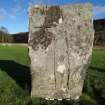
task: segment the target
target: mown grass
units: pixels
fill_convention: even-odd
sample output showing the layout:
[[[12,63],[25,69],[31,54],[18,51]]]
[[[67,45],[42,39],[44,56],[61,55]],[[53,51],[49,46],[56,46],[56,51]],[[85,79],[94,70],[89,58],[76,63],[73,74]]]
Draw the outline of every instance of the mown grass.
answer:
[[[27,48],[23,46],[16,45],[14,46],[0,46],[0,105],[26,105],[27,101],[28,99],[29,101],[29,93],[27,89],[27,84],[28,86],[27,82],[29,78],[29,70],[28,53],[27,55],[28,50]]]
[[[20,64],[24,65],[29,66],[29,65],[28,62],[29,64],[28,59],[29,61],[28,56],[28,50],[25,46],[19,45],[11,45],[7,46],[0,46],[0,60],[12,60]]]
[[[80,99],[80,100],[73,102],[75,101],[64,101],[66,100],[60,101],[56,101],[58,100],[52,101],[47,101],[43,99],[39,98],[32,98],[31,100],[30,96],[31,80],[29,66],[28,50],[27,47],[19,45],[16,45],[12,46],[0,46],[0,105],[104,105],[105,99],[105,50],[98,50],[94,49],[92,59],[91,64],[88,70],[84,85],[83,94]]]

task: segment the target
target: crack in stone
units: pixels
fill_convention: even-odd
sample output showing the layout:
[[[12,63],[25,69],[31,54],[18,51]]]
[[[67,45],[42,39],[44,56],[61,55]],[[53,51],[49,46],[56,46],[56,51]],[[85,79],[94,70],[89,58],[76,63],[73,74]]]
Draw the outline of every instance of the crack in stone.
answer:
[[[68,91],[70,87],[69,86],[70,73],[70,68],[69,55],[69,43],[66,35],[65,39],[67,48],[66,54],[67,52],[68,64],[68,74],[67,81],[67,85]]]

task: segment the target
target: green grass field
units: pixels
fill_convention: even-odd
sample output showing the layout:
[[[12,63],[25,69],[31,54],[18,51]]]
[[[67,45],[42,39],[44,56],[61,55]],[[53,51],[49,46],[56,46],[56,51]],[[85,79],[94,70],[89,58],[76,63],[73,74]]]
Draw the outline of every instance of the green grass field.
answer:
[[[93,50],[93,54],[91,64],[88,70],[84,85],[83,94],[78,102],[62,101],[47,101],[43,99],[37,98],[35,98],[31,99],[30,96],[31,81],[30,75],[29,64],[28,51],[27,47],[19,45],[14,45],[12,46],[0,46],[0,105],[105,105],[105,50],[99,50],[95,49]]]

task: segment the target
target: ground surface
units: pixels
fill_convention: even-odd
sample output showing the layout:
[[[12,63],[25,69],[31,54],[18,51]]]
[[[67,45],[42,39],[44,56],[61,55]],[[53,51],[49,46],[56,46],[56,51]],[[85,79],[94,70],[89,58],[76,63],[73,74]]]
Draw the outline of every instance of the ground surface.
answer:
[[[69,101],[61,101],[63,102],[53,101],[54,102],[49,101],[49,102],[42,99],[31,99],[30,96],[31,81],[30,74],[29,65],[28,50],[26,46],[18,45],[13,45],[15,46],[9,45],[10,46],[1,45],[0,48],[0,105],[68,105],[68,104],[70,105],[70,103]],[[83,92],[83,94],[80,99],[75,105],[105,105],[105,50],[104,48],[100,49],[95,48],[93,51],[93,54],[91,64],[87,72],[87,75],[85,81]],[[74,105],[74,103],[71,104],[72,105]]]

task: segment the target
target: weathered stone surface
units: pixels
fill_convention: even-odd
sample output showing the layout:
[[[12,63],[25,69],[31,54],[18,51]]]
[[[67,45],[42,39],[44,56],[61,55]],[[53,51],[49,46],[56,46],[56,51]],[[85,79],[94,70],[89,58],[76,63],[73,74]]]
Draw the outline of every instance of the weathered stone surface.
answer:
[[[43,6],[39,7],[34,6],[30,7],[29,12],[29,54],[31,62],[32,87],[31,95],[37,97],[41,97],[53,99],[78,99],[80,96],[82,92],[83,84],[85,78],[86,70],[88,67],[90,60],[92,52],[93,42],[94,38],[94,34],[92,18],[92,6],[89,4],[78,4],[76,5],[55,6],[49,6],[47,7]]]

